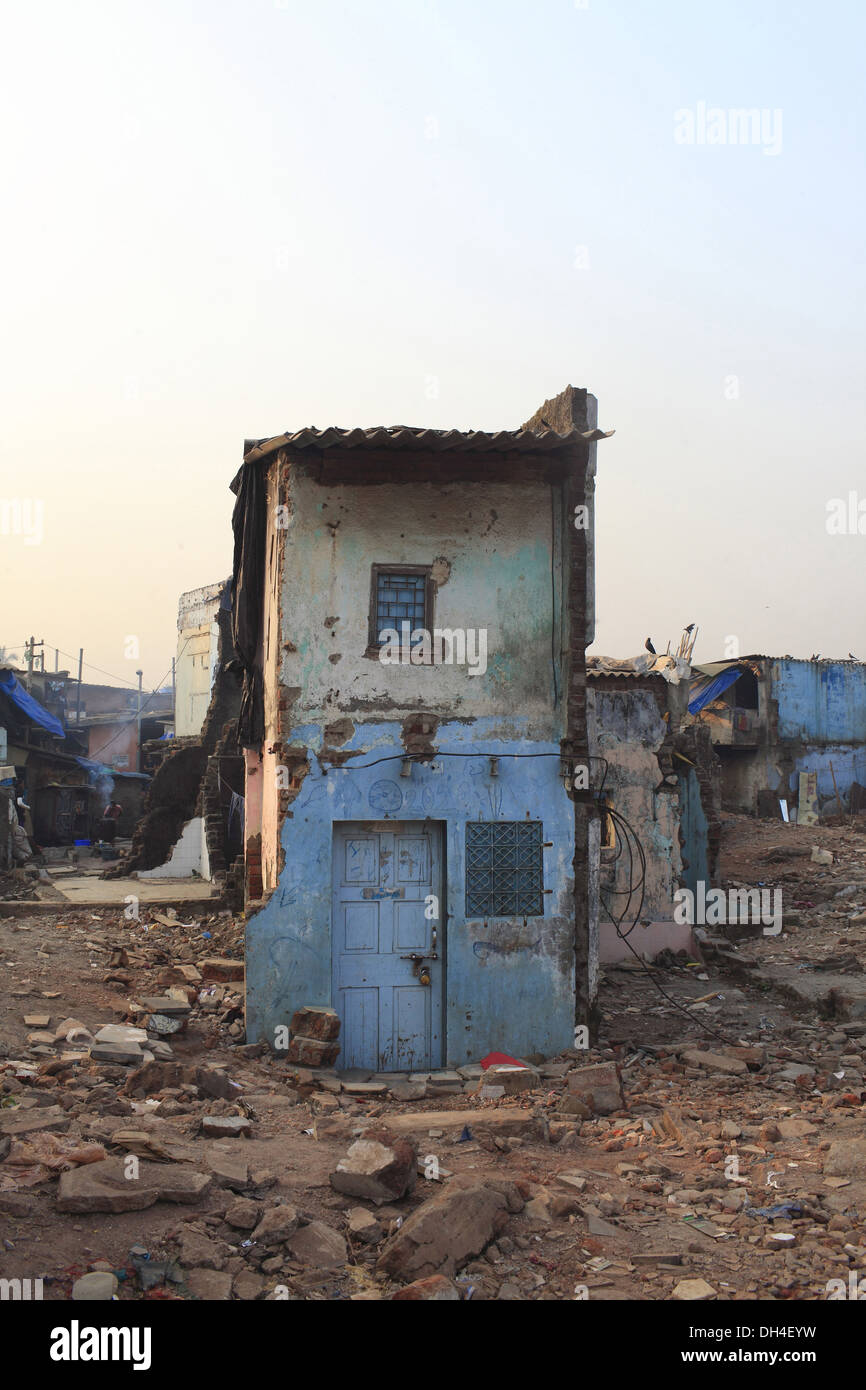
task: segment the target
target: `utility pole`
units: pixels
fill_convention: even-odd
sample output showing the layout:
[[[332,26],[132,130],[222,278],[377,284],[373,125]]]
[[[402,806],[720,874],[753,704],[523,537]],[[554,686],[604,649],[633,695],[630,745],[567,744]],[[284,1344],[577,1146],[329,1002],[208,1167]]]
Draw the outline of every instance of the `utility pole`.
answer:
[[[32,679],[33,669],[36,657],[36,647],[44,648],[44,638],[37,643],[35,637],[31,635],[29,642],[25,644],[26,657],[28,670],[26,685],[28,692],[32,687]],[[44,670],[44,655],[40,652],[40,669]]]
[[[141,736],[142,683],[143,672],[139,670],[136,673],[138,680],[137,728],[137,771],[141,773],[142,765]]]
[[[80,723],[81,712],[82,678],[83,654],[83,647],[79,652],[78,675],[77,700],[76,709],[76,724]]]

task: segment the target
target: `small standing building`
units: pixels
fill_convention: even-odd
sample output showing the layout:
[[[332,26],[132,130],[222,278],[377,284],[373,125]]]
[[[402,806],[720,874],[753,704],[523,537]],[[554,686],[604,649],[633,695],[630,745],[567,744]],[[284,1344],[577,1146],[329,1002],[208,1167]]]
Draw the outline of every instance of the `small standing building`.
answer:
[[[573,1044],[576,1024],[595,1030],[599,821],[588,769],[585,651],[594,634],[593,521],[597,405],[594,396],[570,386],[517,430],[492,433],[404,428],[302,430],[247,444],[236,491],[233,638],[245,676],[239,738],[246,751],[246,1036],[272,1042],[300,1005],[332,1006],[342,1018],[340,1065],[388,1071],[463,1064],[494,1050],[551,1054]]]
[[[866,664],[858,660],[801,659],[753,655],[694,666],[688,710],[694,721],[708,729],[722,767],[722,798],[725,809],[740,812],[779,815],[779,800],[796,801],[802,775],[813,775],[818,801],[828,810],[858,810],[866,806]]]

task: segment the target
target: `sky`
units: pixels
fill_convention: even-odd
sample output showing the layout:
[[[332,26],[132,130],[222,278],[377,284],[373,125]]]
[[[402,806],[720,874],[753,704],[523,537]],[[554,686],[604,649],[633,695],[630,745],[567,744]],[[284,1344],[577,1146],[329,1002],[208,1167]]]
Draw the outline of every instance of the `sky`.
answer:
[[[230,490],[245,440],[311,425],[515,428],[569,382],[598,396],[600,425],[617,433],[597,447],[597,652],[633,656],[649,634],[660,651],[692,621],[700,627],[695,660],[748,653],[866,657],[866,461],[864,457],[864,7],[855,0],[733,0],[721,7],[681,0],[495,0],[77,0],[3,1],[0,168],[2,279],[0,350],[0,645],[20,656],[27,636],[45,640],[46,665],[75,668],[83,646],[86,679],[161,686],[171,669],[179,595],[231,572]]]

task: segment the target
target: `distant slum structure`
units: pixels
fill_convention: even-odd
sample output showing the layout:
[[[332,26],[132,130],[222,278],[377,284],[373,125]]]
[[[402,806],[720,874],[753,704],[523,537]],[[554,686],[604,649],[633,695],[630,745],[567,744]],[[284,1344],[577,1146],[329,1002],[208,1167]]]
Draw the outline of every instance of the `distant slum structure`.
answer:
[[[90,755],[88,726],[82,721],[81,728],[65,728],[62,716],[68,717],[69,704],[66,672],[49,676],[8,667],[0,669],[0,743],[5,749],[0,767],[4,775],[0,781],[14,792],[14,802],[23,801],[27,807],[27,835],[32,847],[64,845],[91,841],[98,832],[98,821],[108,800],[115,800],[124,808],[118,827],[121,834],[128,833],[139,814],[145,777],[132,770],[112,767]]]
[[[779,817],[799,811],[800,821],[811,818],[816,809],[825,814],[866,809],[866,664],[853,659],[845,661],[752,655],[735,660],[695,665],[689,704],[690,721],[707,728],[721,763],[722,803],[726,810]],[[805,806],[797,807],[802,793]]]
[[[230,610],[230,580],[224,580],[181,594],[178,607],[177,652],[175,662],[176,703],[175,712],[175,732],[177,737],[198,737],[204,725],[219,664],[220,634],[220,614]]]
[[[661,950],[689,949],[690,929],[674,921],[675,894],[679,888],[716,883],[721,824],[720,766],[706,729],[686,726],[691,670],[688,662],[668,655],[643,654],[626,660],[594,656],[587,658],[589,745],[600,765],[601,839],[601,911],[599,935],[602,962],[638,956],[655,956]]]
[[[118,864],[104,872],[106,878],[136,873],[139,877],[161,879],[200,877],[219,886],[230,906],[243,908],[244,759],[236,737],[241,694],[241,676],[231,636],[231,580],[225,580],[182,594],[178,604],[176,675],[177,706],[176,735],[170,741],[154,740],[144,745],[143,756],[152,778],[128,852]]]
[[[585,651],[594,634],[594,485],[598,409],[594,396],[570,386],[517,430],[486,432],[414,428],[306,429],[247,443],[236,490],[233,632],[245,679],[239,733],[246,755],[246,1036],[271,1042],[301,1005],[331,1006],[341,1018],[340,1063],[387,1071],[457,1065],[495,1050],[552,1055],[573,1043],[576,1024],[594,1030],[597,1017],[599,817],[587,738]]]

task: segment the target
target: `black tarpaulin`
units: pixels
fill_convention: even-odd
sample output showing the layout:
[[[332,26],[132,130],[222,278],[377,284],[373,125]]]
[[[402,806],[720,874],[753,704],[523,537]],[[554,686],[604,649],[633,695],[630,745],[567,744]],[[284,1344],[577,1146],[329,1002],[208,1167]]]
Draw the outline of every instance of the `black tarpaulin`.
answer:
[[[259,651],[264,597],[266,514],[266,491],[262,465],[257,462],[243,465],[230,486],[237,499],[233,512],[234,554],[232,590],[232,636],[235,650],[243,671],[243,688],[238,724],[238,742],[244,747],[260,750],[264,737],[264,705],[263,682]]]

